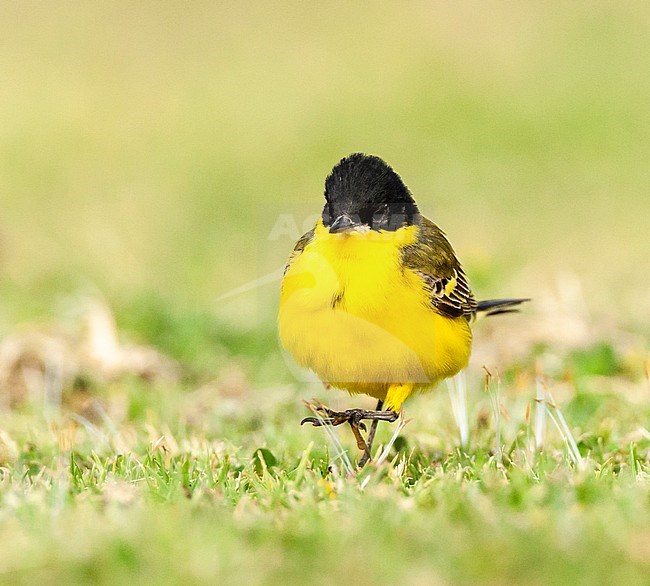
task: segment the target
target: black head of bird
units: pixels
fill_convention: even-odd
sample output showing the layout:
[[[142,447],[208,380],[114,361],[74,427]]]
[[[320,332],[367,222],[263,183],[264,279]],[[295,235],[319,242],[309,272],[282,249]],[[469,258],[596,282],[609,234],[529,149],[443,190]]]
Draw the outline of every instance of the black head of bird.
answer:
[[[419,214],[417,206],[410,192],[398,174],[379,157],[355,153],[341,160],[332,170],[325,182],[325,195],[326,203],[322,214],[323,224],[333,233],[352,231],[380,230],[393,231],[415,222]]]

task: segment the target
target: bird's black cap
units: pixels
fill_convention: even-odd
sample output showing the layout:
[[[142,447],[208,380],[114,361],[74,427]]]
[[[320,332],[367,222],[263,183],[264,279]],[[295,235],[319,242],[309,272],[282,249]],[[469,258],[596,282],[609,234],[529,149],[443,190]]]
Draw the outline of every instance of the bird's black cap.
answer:
[[[379,157],[360,153],[355,153],[342,159],[332,170],[325,182],[325,195],[326,203],[323,213],[323,224],[330,227],[330,232],[339,232],[361,226],[366,226],[375,230],[395,230],[405,225],[412,224],[419,212],[410,192],[398,174]]]

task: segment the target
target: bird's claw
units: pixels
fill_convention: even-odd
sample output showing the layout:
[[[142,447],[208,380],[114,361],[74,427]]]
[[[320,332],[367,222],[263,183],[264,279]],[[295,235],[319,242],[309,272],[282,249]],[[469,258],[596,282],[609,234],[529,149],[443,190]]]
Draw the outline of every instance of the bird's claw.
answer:
[[[350,409],[338,412],[333,410],[319,402],[316,401],[312,403],[305,401],[306,407],[315,414],[315,417],[306,417],[301,421],[301,425],[308,423],[318,427],[325,425],[337,426],[345,423],[349,423],[356,426],[365,431],[366,427],[362,420],[376,420],[392,422],[396,421],[399,416],[395,411],[378,411],[359,409]]]
[[[338,426],[344,423],[348,423],[355,437],[358,448],[363,452],[363,456],[360,462],[360,468],[370,459],[370,447],[372,443],[372,438],[378,421],[383,421],[394,422],[399,416],[397,412],[377,410],[373,411],[361,409],[351,409],[340,412],[334,411],[317,401],[310,403],[305,400],[305,405],[316,416],[303,418],[299,424],[311,423],[314,427],[329,426]],[[373,423],[373,431],[369,437],[370,441],[370,445],[366,443],[359,431],[367,431],[367,428],[363,420],[371,420]]]
[[[348,418],[331,418],[327,419],[320,417],[306,417],[301,420],[300,425],[304,425],[306,423],[311,423],[315,427],[319,427],[327,425],[333,426],[337,426],[347,422],[356,426],[363,431],[367,431],[367,426],[362,422],[353,416]]]

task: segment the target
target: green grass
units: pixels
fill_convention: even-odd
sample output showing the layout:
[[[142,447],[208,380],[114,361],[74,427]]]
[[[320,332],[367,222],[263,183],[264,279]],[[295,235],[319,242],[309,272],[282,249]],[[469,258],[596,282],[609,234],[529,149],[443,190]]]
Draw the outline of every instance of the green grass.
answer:
[[[209,406],[196,394],[181,396],[171,388],[154,390],[131,385],[103,398],[110,417],[125,419],[82,424],[51,411],[45,417],[37,411],[2,417],[0,544],[3,552],[0,574],[6,582],[114,583],[139,577],[149,582],[344,583],[533,583],[645,583],[649,566],[647,550],[650,539],[649,433],[638,431],[650,414],[650,407],[618,398],[612,412],[610,396],[588,395],[595,409],[576,399],[567,408],[583,462],[573,465],[549,420],[544,450],[533,448],[534,415],[527,424],[523,409],[511,408],[512,421],[504,423],[502,458],[496,458],[493,416],[478,426],[473,418],[470,449],[458,449],[446,394],[416,398],[407,411],[412,418],[386,463],[345,477],[321,430],[299,428],[300,409],[295,394],[269,389],[262,405],[257,393],[238,398],[238,412],[228,415],[227,398],[214,393]],[[487,407],[490,398],[472,384],[472,414]],[[338,433],[354,458],[351,435],[343,429]],[[129,417],[128,402],[145,402]],[[379,439],[386,442],[390,432],[386,426]],[[533,403],[529,392],[518,400]],[[609,418],[600,412],[609,404]]]
[[[165,3],[154,6],[127,1],[115,4],[5,4],[0,13],[0,401],[0,583],[168,583],[647,584],[650,569],[649,394],[650,293],[648,287],[650,75],[646,3],[473,4],[388,1],[376,6],[335,2],[323,7],[301,3]],[[447,230],[479,297],[533,296],[523,314],[478,323],[469,381],[470,446],[461,450],[445,387],[407,403],[408,423],[384,463],[347,478],[323,430],[299,427],[303,399],[320,398],[340,407],[362,404],[307,381],[282,356],[275,336],[277,281],[229,297],[224,295],[281,268],[294,240],[321,206],[323,179],[337,159],[358,149],[383,156],[403,176],[424,212]],[[548,409],[543,450],[535,448],[537,378],[555,401]],[[580,455],[577,465],[550,417],[562,414]],[[92,309],[98,303],[115,317],[116,329],[101,330]],[[295,224],[295,234],[271,235],[283,213]],[[483,364],[494,374],[491,395],[483,389]],[[347,429],[338,434],[352,459],[356,451]],[[147,368],[129,361],[140,351],[154,361]],[[377,439],[386,445],[394,428],[384,425]]]

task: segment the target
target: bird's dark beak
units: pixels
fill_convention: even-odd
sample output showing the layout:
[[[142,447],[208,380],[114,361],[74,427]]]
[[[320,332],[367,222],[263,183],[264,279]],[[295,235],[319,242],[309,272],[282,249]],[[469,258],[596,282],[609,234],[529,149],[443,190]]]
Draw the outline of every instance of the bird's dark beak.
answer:
[[[334,220],[330,226],[329,231],[331,233],[338,233],[343,232],[352,228],[358,225],[346,214],[344,214],[339,216]]]

